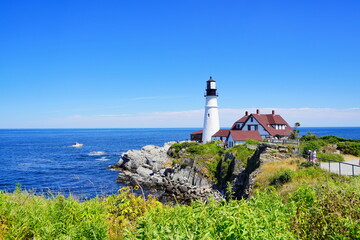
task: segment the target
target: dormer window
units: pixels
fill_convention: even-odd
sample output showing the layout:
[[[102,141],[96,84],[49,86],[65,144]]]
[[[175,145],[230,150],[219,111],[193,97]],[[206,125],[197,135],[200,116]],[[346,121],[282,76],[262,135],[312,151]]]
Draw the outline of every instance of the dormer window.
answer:
[[[253,117],[252,118],[251,116],[250,121],[253,122]]]

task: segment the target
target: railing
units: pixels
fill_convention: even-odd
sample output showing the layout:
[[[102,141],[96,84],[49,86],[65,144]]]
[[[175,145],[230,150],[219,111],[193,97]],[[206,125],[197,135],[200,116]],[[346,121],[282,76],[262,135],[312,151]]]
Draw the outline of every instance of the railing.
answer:
[[[340,175],[344,175],[351,176],[360,175],[360,165],[343,162],[341,162],[334,160],[322,158],[318,158],[318,157],[315,159],[320,160],[324,160],[323,162],[321,161],[319,162],[321,168],[328,169],[328,171],[335,173],[337,173]],[[309,159],[309,155],[305,154],[303,156],[307,159]],[[328,167],[324,166],[327,164],[325,163],[328,163]],[[351,170],[350,172],[350,168],[351,166]],[[339,169],[338,170],[338,171],[335,170]],[[356,168],[356,172],[355,170]]]
[[[266,140],[270,143],[288,144],[292,144],[295,145],[299,144],[299,140],[282,139],[281,139],[268,139]]]

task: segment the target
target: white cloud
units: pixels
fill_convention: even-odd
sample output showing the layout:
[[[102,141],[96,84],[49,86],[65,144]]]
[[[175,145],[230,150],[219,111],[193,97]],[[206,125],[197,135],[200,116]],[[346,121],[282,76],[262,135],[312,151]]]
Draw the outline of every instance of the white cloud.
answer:
[[[63,118],[55,118],[35,123],[33,127],[58,128],[125,128],[170,127],[202,127],[204,110],[200,109],[198,110],[163,112],[138,113],[134,114],[104,114],[91,116],[79,115],[74,115]],[[261,108],[260,113],[271,113],[272,109],[278,114],[282,115],[287,122],[292,125],[296,122],[300,122],[302,126],[312,127],[347,126],[360,126],[360,108],[334,109],[336,108]],[[244,115],[245,111],[252,113],[256,112],[256,108],[240,109],[219,109],[221,127],[230,127],[233,123]]]
[[[326,108],[311,108],[308,107],[304,108],[266,108],[260,109],[260,113],[271,113],[272,110],[275,110],[276,114],[280,114],[291,126],[296,122],[300,122],[302,126],[313,127],[325,127],[348,126],[360,126],[360,108],[348,108],[344,109]],[[243,116],[245,111],[249,111],[249,113],[256,112],[256,109],[224,109],[220,110],[220,114],[223,118],[219,120],[226,125],[232,124],[235,120],[230,118],[237,113],[239,117]]]

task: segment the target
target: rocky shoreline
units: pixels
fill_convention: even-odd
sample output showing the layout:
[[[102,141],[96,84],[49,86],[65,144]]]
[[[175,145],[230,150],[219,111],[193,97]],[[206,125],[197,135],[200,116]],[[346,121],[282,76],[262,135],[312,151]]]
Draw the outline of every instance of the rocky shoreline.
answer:
[[[144,146],[141,150],[130,150],[123,154],[119,162],[109,167],[120,171],[116,180],[122,183],[126,183],[132,186],[139,186],[143,189],[148,190],[156,196],[160,201],[164,202],[189,203],[194,200],[206,201],[210,199],[221,200],[226,198],[227,182],[216,184],[205,176],[196,165],[185,165],[173,164],[173,160],[168,153],[170,146],[176,142],[167,142],[162,147],[151,145]],[[246,167],[242,166],[241,162],[236,160],[233,154],[226,154],[222,161],[228,161],[231,165],[231,169],[227,173],[230,178],[228,179],[232,186],[235,198],[241,198],[246,197],[250,194],[257,171],[262,162],[269,161],[275,161],[286,157],[285,150],[275,144],[265,143],[260,143],[257,147],[255,153],[248,159]]]

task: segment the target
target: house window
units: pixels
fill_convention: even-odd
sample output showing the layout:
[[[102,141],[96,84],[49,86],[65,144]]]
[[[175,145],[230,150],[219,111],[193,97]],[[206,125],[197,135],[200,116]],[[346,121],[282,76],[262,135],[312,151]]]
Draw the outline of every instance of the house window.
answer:
[[[251,116],[250,121],[253,122],[253,117],[252,118]]]
[[[256,131],[258,130],[258,125],[256,125],[254,126]]]
[[[210,117],[210,114],[208,112],[208,117]]]
[[[251,125],[248,125],[248,131],[252,130],[251,129]]]

